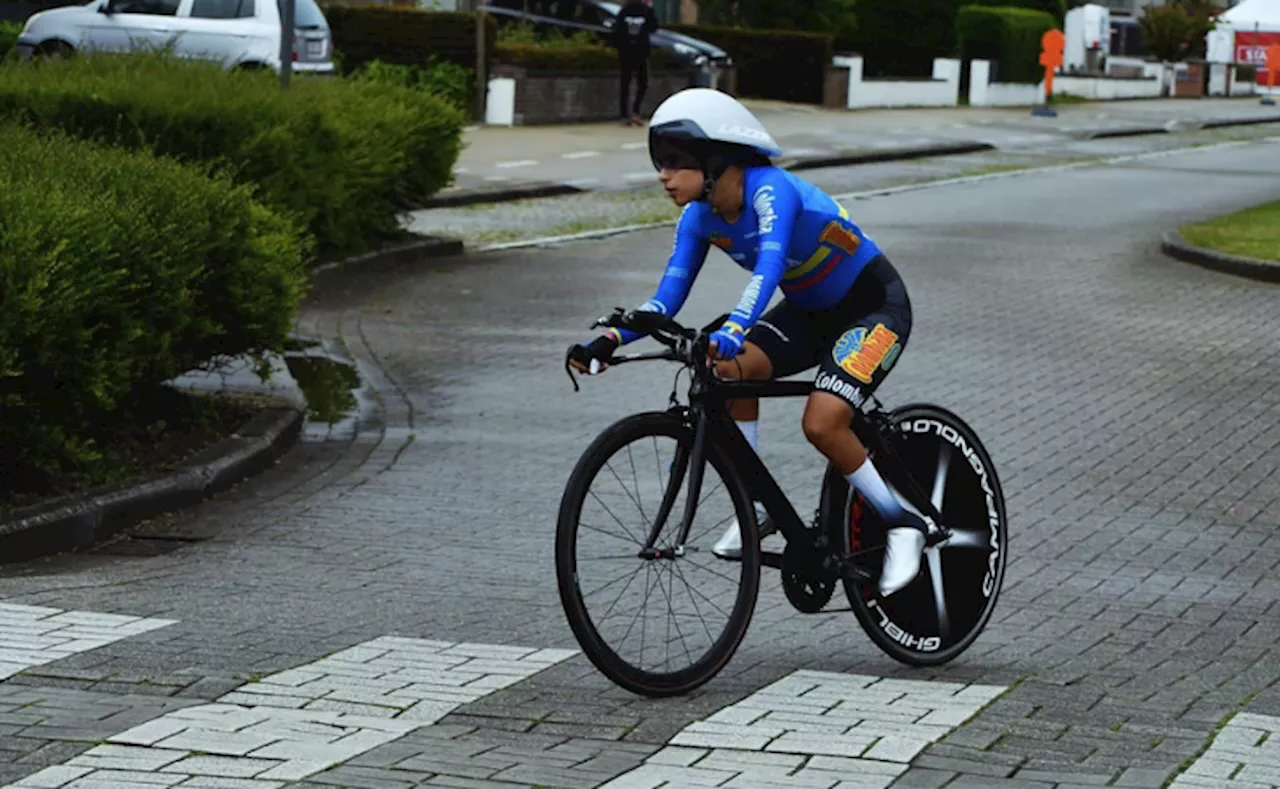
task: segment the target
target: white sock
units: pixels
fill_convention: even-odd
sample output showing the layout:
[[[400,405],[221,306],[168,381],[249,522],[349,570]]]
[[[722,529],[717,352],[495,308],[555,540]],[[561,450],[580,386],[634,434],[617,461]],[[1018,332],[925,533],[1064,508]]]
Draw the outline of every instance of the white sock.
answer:
[[[758,420],[744,421],[735,420],[735,423],[744,435],[747,441],[754,451],[759,455],[759,442],[758,435],[759,429]],[[767,513],[762,503],[757,500],[753,500],[758,522],[762,524],[767,516]]]
[[[749,444],[756,453],[759,454],[758,435],[758,420],[746,421],[739,421],[735,420],[735,422],[746,438]]]
[[[890,523],[897,521],[905,514],[902,504],[888,487],[875,468],[870,458],[867,458],[855,472],[846,476],[847,481],[876,509],[881,517]]]

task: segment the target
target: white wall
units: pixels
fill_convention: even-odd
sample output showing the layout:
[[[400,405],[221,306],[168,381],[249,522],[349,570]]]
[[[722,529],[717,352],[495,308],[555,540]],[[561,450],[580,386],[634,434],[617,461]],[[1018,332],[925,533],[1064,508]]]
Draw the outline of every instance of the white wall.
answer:
[[[1156,98],[1162,95],[1162,79],[1121,79],[1109,78],[1105,79],[1055,75],[1053,91],[1055,95],[1067,94],[1093,100],[1108,100],[1146,98]]]
[[[961,62],[955,59],[934,59],[933,81],[864,80],[863,58],[859,56],[838,56],[833,59],[833,66],[850,69],[846,107],[851,108],[940,107],[958,106]]]
[[[988,107],[1032,106],[1043,102],[1044,90],[1043,81],[1039,85],[990,82],[991,61],[976,59],[971,61],[969,98],[971,107]]]

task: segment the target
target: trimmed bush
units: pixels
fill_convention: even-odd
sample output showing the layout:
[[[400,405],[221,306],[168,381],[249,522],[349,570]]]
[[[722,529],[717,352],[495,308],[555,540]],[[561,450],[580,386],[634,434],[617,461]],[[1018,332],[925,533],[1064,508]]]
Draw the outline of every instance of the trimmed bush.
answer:
[[[380,60],[387,63],[427,67],[437,60],[448,61],[473,71],[476,63],[476,14],[468,13],[427,11],[412,7],[384,5],[351,5],[340,3],[321,3],[321,7],[329,23],[334,47],[342,52],[343,67],[354,72],[369,61]],[[492,15],[486,15],[486,52],[492,52],[497,36],[497,25]]]
[[[469,87],[473,82],[474,72],[451,61],[433,59],[426,67],[385,62],[381,60],[366,61],[358,71],[350,75],[354,79],[394,85],[415,89],[438,96],[460,110],[467,110],[472,99]]]
[[[344,209],[365,216],[366,226],[385,239],[399,234],[397,211],[414,207],[452,180],[452,169],[462,150],[461,131],[466,118],[463,112],[426,91],[383,81],[365,80],[303,80],[291,90],[299,104],[319,109],[340,140],[341,151],[329,153],[342,161],[343,177],[340,189],[353,196]],[[369,206],[362,206],[354,200],[369,200]],[[317,164],[322,173],[326,166]]]
[[[23,25],[12,22],[0,22],[0,61],[5,61],[10,60],[16,57],[16,48],[18,36],[20,35]]]
[[[8,121],[0,125],[0,414],[0,493],[38,490],[51,477],[95,458],[92,436],[114,410],[136,406],[136,395],[215,356],[282,348],[303,289],[305,242],[296,225],[252,200],[251,190],[226,176],[150,154],[87,142],[56,132],[41,134]]]
[[[617,51],[600,44],[547,45],[543,43],[499,42],[495,48],[495,59],[502,63],[519,66],[536,71],[601,71],[618,70],[619,64]]]
[[[958,7],[966,0],[856,0],[857,27],[852,36],[856,51],[864,57],[864,76],[868,78],[889,77],[931,77],[935,57],[952,57],[956,51],[956,16]]]
[[[440,98],[413,89],[362,81],[328,79],[298,80],[291,90],[282,92],[272,72],[228,72],[213,64],[149,53],[82,56],[66,60],[44,61],[0,69],[0,117],[18,117],[38,127],[65,130],[78,137],[145,149],[187,162],[207,162],[232,173],[239,182],[255,184],[259,199],[305,228],[316,238],[319,253],[357,253],[398,232],[397,207],[448,184],[465,116]],[[368,170],[371,150],[379,156],[405,143],[411,133],[429,136],[409,141],[416,152],[386,160],[375,173]],[[355,107],[362,115],[361,125],[349,122]]]
[[[822,103],[826,72],[833,57],[833,36],[819,33],[784,30],[763,30],[705,26],[667,25],[667,29],[706,41],[727,51],[737,67],[737,93],[746,96],[818,104]]]
[[[1068,7],[1067,0],[980,0],[977,5],[993,7],[1008,7],[1042,11],[1051,15],[1055,21],[1055,26],[1060,27],[1064,22]]]
[[[1007,8],[969,5],[961,8],[957,20],[957,34],[960,44],[961,58],[967,62],[972,59],[988,59],[997,65],[995,79],[1000,82],[1037,84],[1044,78],[1044,70],[1039,61],[1042,49],[1041,40],[1045,32],[1056,27],[1057,23],[1049,13],[1021,8]]]
[[[584,43],[546,43],[500,42],[495,45],[495,59],[501,63],[525,68],[531,71],[575,72],[579,71],[596,72],[618,71],[619,67],[619,58],[616,50],[605,45]],[[682,70],[688,68],[676,58],[663,51],[655,49],[651,53],[650,64],[651,70]]]
[[[1062,25],[1066,11],[1066,0],[976,0],[889,0],[857,0],[855,6],[857,24],[851,36],[853,48],[864,56],[864,76],[869,78],[890,77],[929,77],[932,73],[934,59],[938,57],[956,57],[960,53],[957,32],[959,9],[963,6],[973,4],[981,6],[1023,8],[1044,11],[1052,15],[1056,26]]]

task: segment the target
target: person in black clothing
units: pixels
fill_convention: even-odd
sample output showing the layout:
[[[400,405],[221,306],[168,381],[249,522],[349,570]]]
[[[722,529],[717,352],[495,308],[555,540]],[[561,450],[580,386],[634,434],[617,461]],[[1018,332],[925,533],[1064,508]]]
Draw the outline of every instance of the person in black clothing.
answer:
[[[657,19],[651,7],[652,0],[628,0],[619,11],[613,29],[614,44],[619,54],[621,78],[620,91],[620,117],[624,125],[641,125],[640,109],[648,87],[649,66],[650,34],[658,29]],[[631,79],[634,74],[637,82],[637,92],[629,114],[628,101]]]

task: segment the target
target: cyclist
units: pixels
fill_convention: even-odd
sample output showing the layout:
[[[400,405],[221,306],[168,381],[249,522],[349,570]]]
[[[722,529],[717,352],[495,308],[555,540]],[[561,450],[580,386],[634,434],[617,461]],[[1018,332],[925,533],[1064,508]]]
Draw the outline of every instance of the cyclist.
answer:
[[[659,180],[675,204],[684,207],[676,228],[674,248],[654,297],[639,308],[673,317],[681,309],[712,244],[752,274],[738,304],[709,338],[718,376],[730,379],[765,380],[789,376],[817,366],[815,388],[807,400],[802,421],[804,435],[866,499],[887,526],[887,548],[878,588],[883,597],[907,587],[919,571],[927,526],[921,514],[890,490],[850,428],[854,410],[884,379],[905,346],[913,323],[910,303],[902,280],[874,241],[852,222],[846,210],[826,193],[769,161],[782,152],[756,116],[730,95],[710,88],[687,88],[668,97],[650,119],[648,147]],[[581,371],[602,370],[615,349],[642,336],[635,332],[612,329],[589,343],[572,347],[570,362]],[[758,452],[758,399],[731,401],[729,411],[754,451]],[[739,528],[735,521],[712,550],[726,559],[741,555]],[[773,530],[761,503],[755,503],[762,536]],[[766,313],[765,308],[779,286],[784,300]]]

